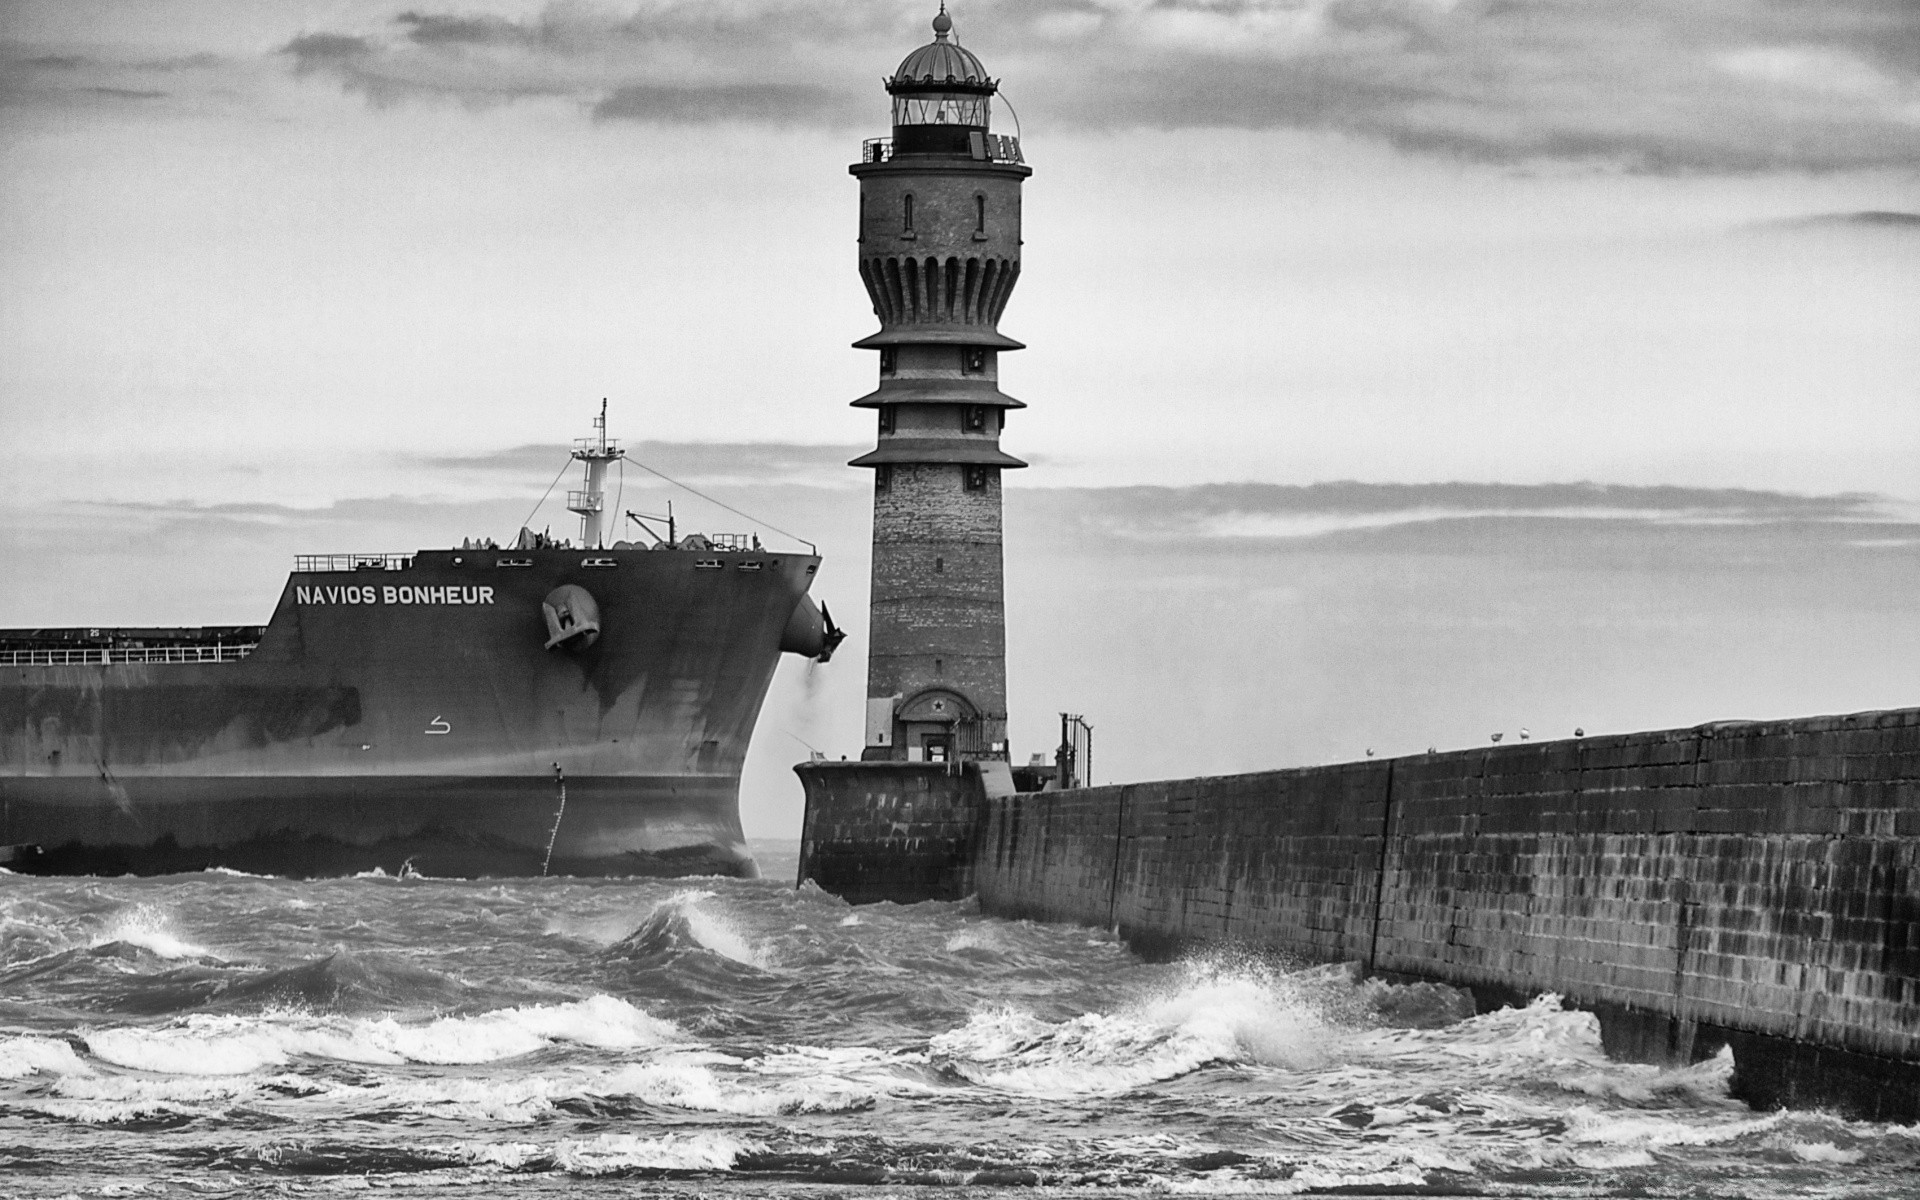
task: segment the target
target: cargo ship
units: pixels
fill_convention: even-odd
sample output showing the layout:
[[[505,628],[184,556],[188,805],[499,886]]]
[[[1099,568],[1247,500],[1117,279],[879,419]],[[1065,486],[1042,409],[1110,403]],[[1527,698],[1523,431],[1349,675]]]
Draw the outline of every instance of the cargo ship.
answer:
[[[843,635],[808,594],[820,562],[816,553],[766,550],[755,535],[682,535],[672,525],[639,541],[605,541],[605,472],[623,453],[606,435],[604,407],[594,435],[573,445],[586,477],[567,505],[582,518],[579,545],[523,530],[504,548],[486,539],[439,551],[300,556],[265,626],[191,629],[0,629],[0,866],[19,873],[154,874],[218,868],[298,878],[376,871],[442,876],[756,874],[737,815],[740,770],[759,711],[783,651],[825,662]]]

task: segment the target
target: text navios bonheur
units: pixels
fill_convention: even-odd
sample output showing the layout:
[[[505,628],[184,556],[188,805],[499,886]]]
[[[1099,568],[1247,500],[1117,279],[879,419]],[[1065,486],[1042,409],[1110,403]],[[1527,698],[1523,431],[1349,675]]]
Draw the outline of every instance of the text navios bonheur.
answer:
[[[495,588],[487,586],[401,586],[346,585],[340,586],[298,587],[294,589],[297,603],[305,605],[343,605],[347,604],[422,605],[493,604]]]

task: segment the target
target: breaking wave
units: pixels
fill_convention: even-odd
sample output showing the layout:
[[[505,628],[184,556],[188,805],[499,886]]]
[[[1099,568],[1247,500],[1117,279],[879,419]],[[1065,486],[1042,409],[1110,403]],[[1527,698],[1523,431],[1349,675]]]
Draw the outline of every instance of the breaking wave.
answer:
[[[625,1049],[666,1044],[681,1038],[677,1025],[650,1016],[625,1001],[602,995],[571,1003],[503,1009],[470,1016],[444,1017],[421,1024],[404,1024],[394,1019],[328,1019],[289,1013],[269,1016],[192,1015],[169,1026],[112,1028],[84,1033],[83,1039],[91,1055],[117,1066],[165,1074],[235,1075],[283,1066],[299,1056],[366,1064],[476,1064],[517,1058],[562,1041],[606,1049]]]
[[[716,903],[716,892],[685,889],[660,902],[634,931],[613,945],[614,954],[632,959],[656,959],[689,949],[705,951],[758,970],[772,969],[771,956],[755,943]]]
[[[599,1176],[652,1172],[730,1171],[738,1157],[753,1148],[755,1144],[725,1134],[704,1132],[684,1135],[672,1134],[650,1137],[631,1134],[608,1133],[590,1139],[564,1140],[554,1149],[553,1158],[558,1167],[572,1175]]]
[[[163,959],[218,958],[205,947],[185,940],[174,930],[170,915],[155,905],[142,903],[121,911],[110,918],[92,940],[91,946],[95,948],[123,945],[141,948]]]
[[[1322,1062],[1328,1024],[1302,997],[1269,975],[1194,968],[1178,987],[1113,1013],[1089,1013],[1055,1024],[1007,1007],[975,1013],[963,1028],[938,1035],[929,1044],[932,1063],[980,1085],[1002,1090],[1049,1097],[1120,1093],[1187,1074],[1213,1063],[1250,1063],[1299,1069]]]

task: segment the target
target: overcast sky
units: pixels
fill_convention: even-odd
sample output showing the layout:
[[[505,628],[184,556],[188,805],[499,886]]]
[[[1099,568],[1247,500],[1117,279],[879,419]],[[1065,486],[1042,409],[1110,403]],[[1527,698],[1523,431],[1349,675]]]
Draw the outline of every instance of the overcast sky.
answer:
[[[1920,334],[1920,9],[1907,0],[1457,0],[955,2],[957,34],[1005,84],[1029,162],[1024,273],[1001,326],[1032,349],[1002,359],[1002,387],[1026,401],[1004,443],[1032,463],[1008,508],[1016,750],[1042,749],[1051,710],[1078,706],[1141,745],[1116,770],[1242,769],[1423,743],[1443,712],[1477,727],[1527,703],[1559,715],[1594,695],[1615,726],[1911,701],[1920,653]],[[864,602],[864,475],[835,465],[871,434],[871,416],[845,404],[871,388],[875,356],[847,348],[875,325],[852,264],[858,141],[887,132],[882,76],[928,35],[929,4],[880,2],[459,3],[17,0],[0,8],[0,543],[0,623],[262,620],[292,554],[370,537],[410,546],[516,523],[553,473],[545,459],[608,396],[616,432],[816,524],[836,613]],[[776,723],[858,742],[859,630],[830,685],[783,680],[754,753],[785,762]],[[1194,612],[1257,654],[1218,656],[1136,626]],[[752,810],[764,831],[785,826],[784,782],[762,770]],[[166,553],[218,547],[231,566],[200,576],[168,569]],[[1542,656],[1576,626],[1582,677],[1561,682]],[[1348,479],[1389,491],[1313,489]]]

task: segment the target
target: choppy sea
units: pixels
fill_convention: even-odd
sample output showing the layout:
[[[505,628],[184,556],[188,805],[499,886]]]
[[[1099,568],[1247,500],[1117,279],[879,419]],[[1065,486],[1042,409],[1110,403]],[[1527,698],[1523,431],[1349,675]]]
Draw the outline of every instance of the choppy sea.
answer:
[[[1352,970],[1230,955],[1149,964],[1102,931],[984,918],[971,902],[854,908],[809,886],[795,891],[792,843],[758,846],[764,880],[462,882],[380,876],[308,882],[215,873],[148,879],[0,879],[0,1195],[208,1196],[404,1189],[429,1195],[682,1194],[857,1197],[966,1191],[1681,1197],[1877,1197],[1920,1193],[1920,1131],[1814,1113],[1759,1113],[1727,1098],[1728,1058],[1671,1071],[1606,1061],[1593,1019],[1553,1002],[1477,1014],[1463,992],[1358,980]]]

